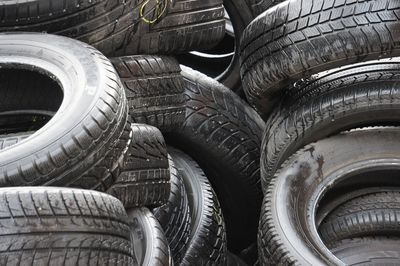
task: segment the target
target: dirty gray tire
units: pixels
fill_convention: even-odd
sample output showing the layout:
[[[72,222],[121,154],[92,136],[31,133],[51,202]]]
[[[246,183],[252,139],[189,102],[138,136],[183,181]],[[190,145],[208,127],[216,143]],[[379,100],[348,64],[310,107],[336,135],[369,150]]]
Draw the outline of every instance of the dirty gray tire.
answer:
[[[393,236],[400,235],[400,226],[397,224],[400,219],[400,191],[388,191],[383,192],[367,193],[349,200],[336,208],[323,220],[318,229],[322,239],[326,245],[345,239],[368,236]]]
[[[137,21],[139,18],[136,14],[139,7],[135,0],[117,1],[113,0],[93,1],[32,0],[30,1],[3,1],[0,4],[0,31],[46,32],[61,35],[80,40],[95,47],[108,56],[112,55],[118,50],[123,49],[127,44],[127,39],[130,33],[133,29],[133,21]]]
[[[2,150],[12,146],[22,141],[32,135],[35,132],[23,132],[19,133],[16,133],[4,135],[0,135],[0,150]]]
[[[19,70],[38,72],[57,81],[64,94],[60,106],[50,121],[29,138],[0,152],[0,186],[27,186],[34,185],[57,186],[72,186],[100,190],[106,190],[113,182],[109,171],[114,171],[118,166],[118,161],[123,151],[116,148],[124,133],[124,130],[129,123],[127,119],[128,113],[127,103],[124,90],[112,65],[100,52],[85,44],[68,38],[52,35],[32,33],[0,34],[0,55],[7,55],[0,58],[1,71],[9,71],[11,75],[19,76]],[[22,87],[25,85],[26,90],[32,89],[20,78],[19,85],[20,90],[14,90],[12,85],[3,89],[10,95],[17,91],[16,97],[24,98]],[[23,109],[24,101],[14,101],[14,106],[7,106],[6,112],[13,112]],[[111,164],[106,167],[101,166],[97,167],[108,155],[112,157]]]
[[[183,179],[189,198],[189,205],[191,212],[191,233],[185,254],[180,265],[225,265],[227,253],[225,225],[223,215],[216,196],[211,186],[204,173],[196,162],[192,160],[189,156],[178,150],[169,147],[168,149]]]
[[[161,225],[164,231],[170,247],[173,258],[175,264],[180,264],[185,253],[188,244],[191,225],[191,213],[189,207],[188,196],[181,175],[175,165],[172,158],[169,157],[169,161],[171,177],[170,181],[171,183],[171,192],[167,203],[159,208],[153,209],[154,216],[155,216]]]
[[[132,265],[130,231],[125,210],[121,203],[116,199],[106,194],[93,191],[64,188],[36,187],[20,187],[16,188],[0,188],[0,213],[2,224],[0,250],[0,265],[7,265]]]
[[[131,133],[128,145],[125,148],[125,153],[123,161],[121,165],[119,174],[115,177],[116,181],[112,185],[106,192],[120,199],[126,209],[145,206],[155,207],[166,203],[170,193],[170,174],[167,150],[164,139],[160,131],[156,128],[151,126],[140,124],[132,124],[131,129]]]
[[[129,111],[132,121],[136,123],[148,124],[156,127],[163,131],[168,131],[176,128],[182,125],[185,115],[185,100],[183,79],[180,73],[181,71],[178,63],[174,58],[170,57],[143,55],[132,56],[113,58],[111,60],[125,88],[129,106]]]
[[[347,265],[400,265],[400,239],[396,237],[364,237],[362,238],[346,239],[335,243],[335,246],[331,248],[332,253]]]
[[[138,265],[149,266],[170,266],[174,265],[166,237],[159,223],[150,210],[143,207],[141,208],[136,208],[128,210],[128,218],[131,231],[131,237],[133,248],[133,256],[136,258]]]
[[[400,58],[394,58],[351,65],[314,75],[301,86],[286,91],[276,109],[267,122],[267,129],[263,138],[261,160],[261,178],[265,190],[269,181],[283,162],[297,150],[314,141],[349,129],[366,126],[398,124],[400,117],[400,88],[399,84],[400,78]]]
[[[258,240],[259,256],[261,265],[278,265],[282,264],[301,265],[343,265],[328,249],[319,236],[316,224],[316,218],[319,204],[328,193],[339,193],[345,188],[353,187],[360,188],[367,186],[399,186],[400,160],[398,155],[400,151],[400,128],[394,127],[392,128],[371,128],[342,133],[309,145],[288,159],[272,180],[267,190],[261,212]]]
[[[241,48],[241,73],[244,89],[249,100],[265,117],[269,114],[283,91],[300,80],[318,72],[349,64],[386,57],[392,57],[400,54],[400,34],[398,30],[400,19],[396,14],[400,9],[398,0],[382,0],[360,1],[349,0],[337,1],[311,0],[307,1],[297,0],[289,0],[268,10],[254,20],[246,29],[242,37]]]
[[[220,200],[226,221],[228,241],[230,250],[239,251],[255,241],[262,194],[260,184],[259,162],[261,138],[265,125],[257,113],[238,96],[229,89],[212,79],[192,69],[182,66],[186,89],[185,94],[187,99],[186,116],[183,126],[174,132],[165,135],[167,140],[194,158],[205,172]],[[248,219],[243,219],[244,215]]]
[[[140,8],[134,10],[134,16],[139,18],[128,38],[128,44],[117,53],[120,55],[145,54],[173,54],[196,50],[201,50],[210,48],[217,44],[223,37],[225,29],[224,14],[224,10],[222,4],[222,0],[183,0],[169,1],[165,0],[163,1],[143,1],[139,4]]]

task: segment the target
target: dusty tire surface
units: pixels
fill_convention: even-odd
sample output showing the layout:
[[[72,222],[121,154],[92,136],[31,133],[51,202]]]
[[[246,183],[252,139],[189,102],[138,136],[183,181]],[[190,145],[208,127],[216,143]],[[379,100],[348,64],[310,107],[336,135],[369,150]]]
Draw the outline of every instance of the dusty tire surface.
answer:
[[[112,65],[102,54],[93,48],[83,43],[63,37],[44,34],[28,33],[22,34],[4,34],[0,36],[0,54],[8,53],[9,57],[3,57],[0,63],[6,69],[18,72],[18,68],[14,68],[15,64],[19,65],[21,69],[39,72],[58,81],[64,92],[64,96],[60,106],[50,121],[29,138],[0,152],[1,169],[0,178],[0,186],[27,186],[34,185],[57,186],[75,186],[99,190],[105,190],[111,185],[112,181],[106,173],[112,168],[116,168],[118,159],[123,151],[116,152],[114,148],[120,139],[128,122],[127,117],[128,113],[125,93]],[[106,156],[113,156],[113,164],[107,169],[100,170],[95,166],[102,162]],[[7,111],[18,111],[20,106],[15,105]],[[72,112],[65,112],[66,109],[76,111]]]
[[[342,131],[365,126],[386,125],[398,124],[400,116],[400,104],[399,106],[400,93],[398,84],[399,78],[400,63],[399,58],[394,58],[351,65],[318,74],[297,88],[287,90],[280,103],[267,122],[267,129],[263,137],[261,161],[261,177],[264,189],[277,170],[286,159],[299,149],[310,143],[328,136],[336,134]]]
[[[396,176],[400,170],[400,162],[398,155],[400,148],[398,136],[399,128],[377,128],[356,130],[340,134],[317,142],[307,146],[288,159],[271,181],[264,199],[260,221],[258,240],[260,264],[326,265],[343,265],[328,249],[321,239],[317,230],[315,219],[319,204],[325,195],[329,193],[336,193],[345,187],[356,187],[383,185],[397,185],[400,181]],[[391,166],[390,171],[387,165]]]
[[[181,70],[177,61],[173,57],[160,56],[141,55],[137,56],[129,56],[113,58],[111,60],[121,80],[124,85],[128,101],[130,116],[133,122],[152,125],[158,128],[162,131],[170,131],[182,125],[185,115],[185,101],[183,77],[180,75]]]
[[[157,220],[149,209],[143,207],[141,208],[136,208],[128,210],[128,218],[131,231],[131,237],[133,248],[133,256],[136,258],[138,265],[145,265],[149,266],[153,265],[162,266],[174,266],[167,240],[161,227]]]
[[[187,192],[181,175],[175,165],[172,158],[169,157],[170,170],[171,176],[170,180],[171,184],[171,191],[167,203],[157,208],[152,211],[155,216],[161,225],[164,231],[170,247],[174,263],[178,264],[181,262],[186,250],[189,240],[191,224],[191,215]]]
[[[225,225],[224,218],[217,197],[212,188],[204,173],[197,163],[184,153],[178,150],[169,147],[168,149],[173,159],[178,170],[181,174],[189,197],[189,207],[191,211],[191,231],[185,254],[180,265],[222,265],[226,264],[227,251]]]
[[[92,191],[64,188],[36,187],[20,187],[18,188],[0,188],[0,196],[1,216],[3,228],[0,234],[2,240],[0,246],[0,264],[5,265],[101,265],[132,265],[130,232],[128,222],[127,215],[123,206],[118,200],[106,194]]]
[[[186,87],[185,95],[187,99],[186,116],[183,126],[179,129],[166,135],[167,141],[176,146],[194,158],[203,169],[211,183],[220,201],[226,220],[228,243],[232,243],[230,250],[240,251],[256,239],[256,229],[258,222],[259,210],[262,199],[260,184],[259,162],[261,137],[265,124],[255,111],[234,93],[223,85],[208,77],[196,71],[182,66]],[[242,219],[245,215],[249,219]]]
[[[128,144],[124,148],[125,153],[120,167],[120,171],[116,177],[114,182],[107,192],[121,200],[127,210],[134,207],[141,207],[145,206],[156,207],[166,203],[170,193],[170,166],[168,160],[168,156],[165,141],[160,131],[156,128],[152,126],[140,124],[132,124],[130,138]]]
[[[309,1],[289,0],[268,10],[254,20],[246,29],[242,37],[241,48],[241,74],[245,91],[249,101],[264,115],[268,115],[279,97],[284,90],[299,81],[319,72],[345,65],[370,60],[399,55],[400,51],[400,35],[397,30],[400,24],[400,20],[396,15],[400,7],[396,0],[355,1],[349,0],[340,2],[334,1],[313,0]]]

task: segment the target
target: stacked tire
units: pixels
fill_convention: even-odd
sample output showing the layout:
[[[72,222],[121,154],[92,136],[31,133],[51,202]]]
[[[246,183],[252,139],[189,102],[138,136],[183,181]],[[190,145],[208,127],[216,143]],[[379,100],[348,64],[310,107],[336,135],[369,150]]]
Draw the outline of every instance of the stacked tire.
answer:
[[[241,75],[245,93],[249,101],[267,121],[261,148],[261,179],[264,198],[261,210],[258,237],[259,262],[263,265],[375,265],[398,264],[400,260],[396,231],[398,227],[392,223],[397,217],[396,205],[398,188],[397,178],[398,142],[399,132],[397,126],[399,121],[398,102],[397,65],[399,61],[398,30],[400,21],[396,15],[400,7],[398,1],[325,1],[321,0],[305,1],[289,0],[268,9],[250,23],[243,34],[241,44]]]

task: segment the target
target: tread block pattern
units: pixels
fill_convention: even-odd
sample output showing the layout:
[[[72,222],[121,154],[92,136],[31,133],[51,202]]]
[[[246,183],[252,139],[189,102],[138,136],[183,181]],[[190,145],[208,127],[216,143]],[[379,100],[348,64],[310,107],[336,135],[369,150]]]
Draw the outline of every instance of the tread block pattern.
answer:
[[[43,265],[59,263],[63,265],[132,265],[130,233],[126,211],[118,200],[108,195],[93,191],[62,188],[36,187],[25,187],[23,188],[0,188],[0,209],[1,225],[0,264],[5,265]]]
[[[62,136],[55,142],[46,144],[47,147],[27,156],[10,162],[2,162],[0,174],[0,187],[41,185],[46,186],[67,186],[94,189],[104,191],[112,184],[109,180],[110,175],[93,173],[96,172],[107,173],[108,169],[101,170],[97,167],[111,152],[123,133],[128,120],[128,113],[125,92],[111,63],[105,56],[91,46],[62,37],[49,35],[44,37],[54,45],[66,50],[68,55],[91,64],[92,70],[104,79],[104,83],[98,84],[99,92],[93,100],[93,108],[71,127],[70,131]],[[28,37],[39,44],[42,36],[34,34],[17,34],[15,38],[21,40]],[[7,35],[3,35],[3,39],[7,39]],[[82,67],[89,67],[84,63]]]
[[[316,73],[344,65],[369,60],[374,60],[383,57],[392,57],[400,54],[400,35],[397,30],[400,24],[399,10],[400,6],[398,0],[334,0],[330,1],[316,0],[289,0],[267,11],[253,21],[244,32],[241,45],[241,74],[246,94],[250,102],[254,104],[263,115],[268,115],[279,97],[282,90],[304,78]]]
[[[186,250],[189,239],[191,224],[191,214],[188,201],[188,197],[182,178],[171,157],[169,155],[169,161],[171,177],[171,190],[168,202],[164,205],[153,210],[154,215],[161,225],[164,231],[170,247],[174,262],[178,265],[181,261]]]
[[[226,223],[228,234],[228,243],[239,243],[240,247],[235,247],[238,251],[256,240],[256,231],[260,206],[262,199],[262,194],[259,181],[260,180],[259,163],[261,137],[266,125],[255,111],[243,101],[233,92],[221,84],[203,74],[186,67],[182,66],[186,87],[185,95],[187,100],[185,122],[181,128],[170,134],[166,134],[167,140],[194,158],[201,166],[208,176],[220,200],[222,208],[226,216]],[[242,219],[243,215],[250,219]]]
[[[399,117],[398,112],[399,108],[400,92],[397,84],[400,78],[400,62],[398,58],[393,58],[356,64],[324,72],[313,76],[302,84],[286,91],[279,104],[267,122],[267,129],[264,135],[261,150],[261,177],[263,191],[267,188],[269,182],[284,161],[297,150],[312,142],[344,130],[365,126],[381,125],[386,123],[390,124],[397,121]]]
[[[192,209],[191,233],[185,254],[180,264],[184,266],[195,265],[225,265],[227,260],[227,249],[225,223],[221,208],[217,197],[211,185],[200,166],[187,155],[175,149],[170,149],[172,157],[178,169],[182,174],[187,191],[192,191],[193,195],[189,195],[189,200],[190,206],[195,206],[194,202],[198,202],[197,209]],[[189,181],[184,179],[188,178],[196,179],[196,181]],[[199,188],[193,187],[195,186],[192,182],[197,183]],[[187,186],[193,186],[191,189]],[[193,198],[198,197],[198,199]]]
[[[185,114],[185,102],[183,78],[180,73],[181,70],[177,61],[173,57],[159,56],[142,55],[138,56],[133,56],[114,58],[111,60],[119,75],[124,85],[128,101],[130,116],[133,122],[152,125],[163,131],[167,131],[179,127],[183,123]]]
[[[125,156],[122,168],[117,179],[106,192],[120,199],[126,208],[146,206],[159,206],[167,202],[170,192],[170,172],[168,158],[165,141],[160,131],[156,128],[151,126],[140,124],[132,124],[132,131],[128,145],[125,150]]]
[[[349,200],[336,208],[324,219],[318,229],[321,237],[328,246],[333,243],[345,239],[368,236],[374,236],[391,235],[398,230],[398,221],[400,218],[400,192],[396,191],[389,191],[387,192],[380,192],[363,195]]]

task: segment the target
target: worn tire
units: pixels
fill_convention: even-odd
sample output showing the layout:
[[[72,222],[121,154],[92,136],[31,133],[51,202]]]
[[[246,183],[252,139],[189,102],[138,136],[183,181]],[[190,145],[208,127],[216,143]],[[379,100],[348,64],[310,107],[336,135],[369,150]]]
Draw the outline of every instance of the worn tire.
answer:
[[[365,237],[363,238],[346,239],[335,243],[335,246],[331,248],[332,253],[347,265],[398,265],[400,262],[400,239],[393,237]]]
[[[366,126],[398,124],[400,117],[400,92],[399,88],[400,72],[400,58],[392,58],[378,61],[374,61],[352,65],[322,73],[314,76],[302,86],[288,90],[283,97],[279,105],[271,116],[267,123],[267,129],[262,141],[261,168],[262,189],[266,189],[269,181],[283,162],[297,150],[314,141],[345,130]]]
[[[119,51],[120,55],[139,54],[172,54],[195,50],[201,50],[210,48],[217,44],[223,37],[225,28],[224,15],[224,10],[222,4],[222,0],[178,0],[173,2],[167,1],[162,1],[158,6],[159,10],[165,10],[164,14],[158,19],[154,17],[155,23],[146,23],[145,20],[153,19],[153,17],[142,16],[139,14],[134,16],[142,18],[136,25],[133,31],[129,37],[129,43],[124,50]],[[148,1],[142,1],[142,6],[150,5]]]
[[[191,232],[188,245],[184,257],[179,265],[225,265],[227,253],[225,225],[221,209],[217,198],[211,186],[204,173],[195,161],[181,151],[171,148],[168,149],[182,177],[189,197],[189,207],[191,211]]]
[[[138,21],[140,17],[135,17],[136,13],[140,6],[134,0],[120,1],[111,0],[99,1],[70,1],[48,0],[33,0],[31,1],[16,1],[0,4],[0,31],[46,32],[61,35],[80,40],[95,47],[108,56],[123,48],[127,45],[127,38],[133,29],[134,21]]]
[[[110,62],[95,49],[83,43],[63,37],[44,34],[25,33],[23,34],[0,34],[0,54],[8,54],[0,60],[3,67],[18,74],[18,69],[16,65],[25,70],[37,71],[58,81],[64,92],[64,96],[61,105],[51,120],[28,139],[0,152],[0,186],[27,186],[34,185],[57,186],[77,186],[91,189],[106,190],[113,182],[107,172],[115,170],[118,166],[117,162],[123,151],[114,149],[117,145],[124,133],[124,129],[129,123],[127,119],[128,112],[125,94],[121,83]],[[112,165],[106,168],[102,166],[96,167],[108,156],[112,156]],[[20,110],[20,106],[14,105],[11,110]],[[29,85],[24,88],[29,89]],[[65,110],[75,110],[70,112]]]
[[[233,251],[239,251],[249,245],[256,237],[256,232],[262,195],[259,180],[259,163],[261,136],[265,126],[263,121],[249,106],[230,90],[214,80],[198,72],[186,67],[182,67],[186,86],[185,94],[187,99],[186,116],[183,126],[172,133],[166,135],[166,139],[194,158],[204,170],[220,200],[226,221],[229,248]],[[246,219],[242,219],[245,215]]]
[[[2,150],[12,146],[26,139],[34,133],[35,132],[20,132],[22,133],[17,133],[4,135],[0,135],[0,150]]]
[[[325,244],[329,245],[339,240],[368,236],[394,236],[400,234],[400,227],[397,221],[400,220],[400,191],[391,190],[383,192],[367,193],[349,200],[336,208],[322,221],[318,228],[321,237]]]
[[[240,258],[234,254],[230,252],[228,252],[227,257],[227,266],[246,266],[249,264],[247,264]]]
[[[397,29],[400,25],[400,18],[395,15],[400,10],[400,6],[397,0],[383,0],[361,1],[346,0],[342,2],[317,0],[304,1],[300,0],[289,0],[268,10],[254,20],[246,29],[242,37],[241,50],[241,73],[244,89],[249,100],[266,117],[271,111],[283,90],[299,81],[319,72],[337,67],[362,61],[378,59],[382,57],[392,57],[400,54],[400,35]]]
[[[133,56],[114,58],[111,61],[116,69],[124,85],[128,101],[130,114],[133,122],[152,125],[158,128],[162,131],[168,131],[176,128],[182,125],[185,115],[185,100],[183,79],[180,73],[181,71],[179,65],[175,59],[171,57],[141,55],[139,56]]]
[[[287,160],[271,182],[266,193],[261,213],[258,241],[260,264],[278,265],[282,264],[301,265],[343,265],[328,249],[321,239],[318,233],[315,220],[320,202],[331,193],[339,193],[345,189],[381,186],[398,186],[400,181],[398,174],[400,170],[400,161],[398,155],[400,151],[399,127],[393,128],[372,128],[347,132],[310,144]]]
[[[129,226],[125,209],[117,199],[102,193],[84,190],[61,188],[37,187],[21,187],[17,188],[0,188],[0,212],[2,228],[0,235],[2,240],[0,244],[0,265],[7,265],[133,265],[133,260],[131,256],[131,246]]]
[[[133,247],[133,256],[136,258],[138,265],[149,266],[174,266],[166,238],[162,229],[156,218],[154,216],[148,208],[136,208],[134,209],[128,210],[128,217],[131,230],[131,236]]]
[[[125,153],[120,172],[115,181],[106,192],[120,199],[126,209],[145,206],[155,207],[166,203],[170,193],[170,168],[166,146],[164,139],[160,131],[156,128],[151,126],[140,124],[132,124],[131,128],[132,132],[130,136],[130,140],[127,146],[125,146]]]
[[[188,196],[181,176],[171,157],[169,159],[171,178],[171,192],[167,203],[159,208],[153,209],[154,216],[155,216],[161,225],[164,231],[170,247],[173,258],[174,264],[180,264],[185,253],[188,244],[191,225],[191,213],[189,207]]]

